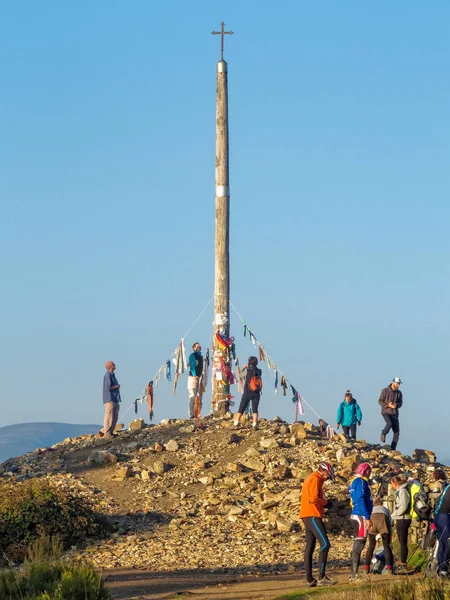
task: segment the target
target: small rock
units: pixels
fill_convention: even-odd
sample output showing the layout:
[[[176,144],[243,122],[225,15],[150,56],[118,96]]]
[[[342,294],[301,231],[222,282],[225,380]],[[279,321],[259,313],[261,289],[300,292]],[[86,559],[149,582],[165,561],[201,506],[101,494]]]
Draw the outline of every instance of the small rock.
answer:
[[[153,446],[154,451],[158,452],[162,452],[164,448],[159,442],[155,442]]]
[[[243,514],[244,510],[242,507],[235,505],[237,506],[231,506],[230,510],[229,511],[229,515],[239,515]]]
[[[269,449],[279,448],[279,443],[273,438],[266,438],[260,440],[260,445],[262,448]]]
[[[336,453],[336,460],[340,463],[344,460],[345,456],[345,453],[343,449],[341,447]]]
[[[168,466],[165,462],[161,460],[156,460],[153,464],[151,468],[152,472],[156,474],[161,474],[168,470]]]
[[[289,532],[292,530],[293,524],[292,522],[287,520],[277,519],[276,524],[277,530],[280,531]]]
[[[100,464],[115,464],[118,460],[117,456],[108,451],[104,450],[94,450],[90,455],[88,459],[89,464],[90,463],[102,465]]]
[[[206,469],[208,465],[207,463],[203,461],[199,461],[199,462],[193,464],[192,467],[193,469],[200,470]]]
[[[144,481],[148,481],[150,478],[150,472],[147,470],[143,470],[141,473],[141,479]]]
[[[124,479],[132,477],[133,473],[133,471],[131,467],[130,468],[129,466],[118,469],[114,477],[114,479],[124,480]]]
[[[144,429],[145,425],[145,423],[143,419],[142,418],[138,418],[131,422],[130,422],[129,426],[129,430],[134,431]]]
[[[234,463],[230,462],[227,465],[227,470],[231,472],[241,472],[243,469],[242,465],[238,463]]]
[[[177,441],[173,439],[172,439],[165,445],[165,449],[170,452],[174,452],[178,451],[179,447],[179,445]]]
[[[258,460],[253,460],[249,459],[251,460],[242,461],[242,465],[248,469],[261,472],[262,471],[264,471],[265,467],[264,463]]]
[[[242,438],[237,434],[236,433],[232,433],[229,437],[227,444],[238,444],[241,440]]]
[[[213,484],[214,480],[213,477],[209,476],[205,476],[198,479],[199,482],[205,485],[209,485]]]

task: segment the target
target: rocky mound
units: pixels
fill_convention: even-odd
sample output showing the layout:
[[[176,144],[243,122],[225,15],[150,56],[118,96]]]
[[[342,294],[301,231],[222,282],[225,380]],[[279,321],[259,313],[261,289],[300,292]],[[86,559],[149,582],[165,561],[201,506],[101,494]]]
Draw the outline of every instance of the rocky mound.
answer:
[[[277,418],[272,421],[261,421],[259,431],[253,431],[247,422],[234,431],[231,419],[216,419],[206,417],[204,431],[190,421],[168,421],[156,426],[145,426],[140,419],[132,424],[133,431],[123,432],[109,442],[88,434],[8,461],[0,467],[0,482],[45,476],[67,486],[75,485],[97,503],[98,510],[109,516],[116,524],[116,531],[110,538],[83,548],[73,548],[72,555],[89,559],[102,568],[117,566],[147,568],[157,571],[187,569],[221,570],[245,572],[294,570],[303,560],[304,537],[299,517],[299,499],[302,483],[320,461],[327,460],[334,465],[337,473],[336,482],[326,484],[326,494],[335,502],[327,517],[332,545],[330,559],[341,565],[347,564],[351,543],[349,522],[350,506],[346,489],[357,462],[367,461],[372,464],[375,489],[381,484],[384,476],[397,465],[401,471],[420,476],[424,482],[439,464],[431,451],[416,451],[413,458],[361,440],[351,444],[341,435],[331,441],[321,439],[312,424],[304,423],[288,424]]]

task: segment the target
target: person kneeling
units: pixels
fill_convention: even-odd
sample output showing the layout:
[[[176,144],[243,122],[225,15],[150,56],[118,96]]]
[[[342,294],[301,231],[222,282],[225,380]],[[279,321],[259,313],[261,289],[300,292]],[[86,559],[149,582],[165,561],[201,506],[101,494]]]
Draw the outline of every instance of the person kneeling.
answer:
[[[384,551],[385,565],[385,569],[384,574],[392,574],[393,564],[393,554],[391,546],[392,532],[393,522],[389,510],[384,507],[380,498],[374,499],[374,505],[370,519],[371,525],[368,534],[368,547],[365,559],[365,570],[366,574],[370,574],[370,567],[376,543],[376,538],[378,534],[381,536]]]

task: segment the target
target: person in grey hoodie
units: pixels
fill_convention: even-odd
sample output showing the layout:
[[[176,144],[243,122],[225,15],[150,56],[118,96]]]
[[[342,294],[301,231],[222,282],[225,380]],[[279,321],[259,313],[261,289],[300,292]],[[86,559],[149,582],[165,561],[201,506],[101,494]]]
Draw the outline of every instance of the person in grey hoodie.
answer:
[[[400,564],[396,572],[406,572],[407,568],[406,565],[408,553],[408,534],[412,519],[410,513],[411,497],[409,492],[407,479],[402,475],[396,475],[391,480],[391,484],[392,488],[395,492],[395,508],[391,515],[395,525],[400,545]]]

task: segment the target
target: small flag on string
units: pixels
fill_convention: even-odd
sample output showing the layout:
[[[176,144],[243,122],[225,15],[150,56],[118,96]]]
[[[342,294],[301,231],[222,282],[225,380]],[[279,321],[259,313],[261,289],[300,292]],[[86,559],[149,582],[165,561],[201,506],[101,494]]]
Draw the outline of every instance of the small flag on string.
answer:
[[[298,401],[299,411],[301,415],[305,415],[305,411],[303,405],[303,399],[300,394],[297,393],[298,399]]]
[[[332,426],[328,424],[326,432],[327,434],[327,438],[331,440],[334,436],[334,430]]]
[[[274,390],[275,394],[278,394],[278,372],[276,368],[276,366],[274,363]]]

